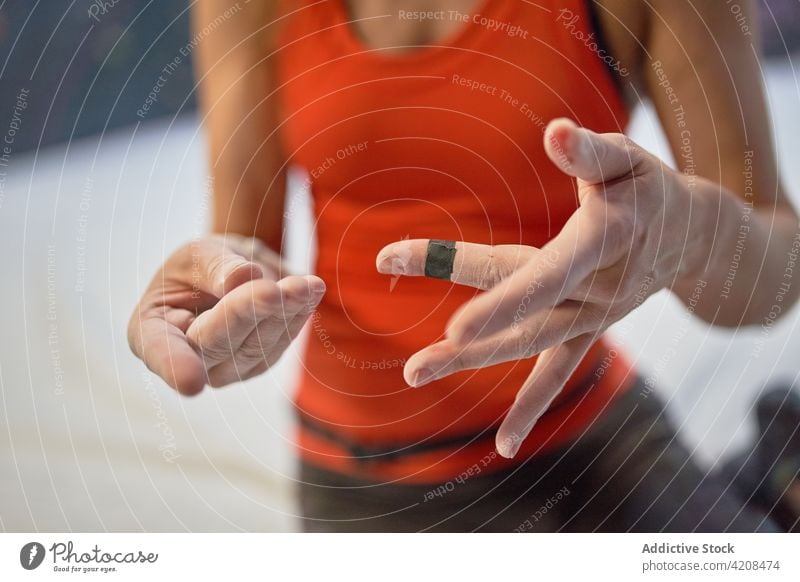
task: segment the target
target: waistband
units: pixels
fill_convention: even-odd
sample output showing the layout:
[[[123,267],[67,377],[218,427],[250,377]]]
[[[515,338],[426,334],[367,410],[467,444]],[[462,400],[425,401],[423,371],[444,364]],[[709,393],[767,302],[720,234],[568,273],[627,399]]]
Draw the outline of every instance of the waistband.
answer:
[[[301,428],[308,431],[315,436],[347,451],[354,462],[362,466],[382,463],[430,452],[454,449],[494,439],[495,434],[501,423],[494,423],[477,432],[471,432],[459,435],[453,435],[438,439],[432,439],[414,443],[398,443],[378,445],[371,445],[358,442],[327,427],[315,419],[298,410],[297,417]],[[592,380],[595,374],[589,373],[569,392],[566,398],[550,407],[543,416],[550,415],[570,406],[596,384]]]

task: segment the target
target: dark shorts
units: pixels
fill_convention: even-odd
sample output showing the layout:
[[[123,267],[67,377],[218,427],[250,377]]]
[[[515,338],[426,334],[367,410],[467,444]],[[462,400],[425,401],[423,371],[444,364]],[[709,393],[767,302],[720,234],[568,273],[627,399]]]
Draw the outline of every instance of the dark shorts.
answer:
[[[738,532],[779,531],[765,514],[736,496],[732,488],[715,473],[706,472],[697,465],[665,416],[662,402],[639,383],[614,401],[607,412],[575,441],[557,452],[530,458],[511,471],[479,475],[462,480],[433,485],[401,485],[369,482],[302,463],[299,479],[299,497],[303,530],[314,532],[414,532],[418,531],[549,532],[626,532]]]

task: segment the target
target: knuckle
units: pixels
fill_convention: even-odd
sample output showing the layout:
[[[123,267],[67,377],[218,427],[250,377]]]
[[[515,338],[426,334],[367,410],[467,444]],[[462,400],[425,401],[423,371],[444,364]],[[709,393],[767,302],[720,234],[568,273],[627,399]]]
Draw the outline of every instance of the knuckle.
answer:
[[[252,365],[264,360],[266,357],[269,350],[264,348],[267,347],[257,337],[256,339],[247,341],[237,350],[235,358],[238,364]]]
[[[217,253],[208,258],[206,264],[207,273],[206,273],[209,280],[213,281],[221,278],[226,260],[225,254]]]
[[[219,342],[210,343],[205,345],[201,344],[198,345],[203,360],[208,364],[206,365],[221,362],[234,356],[234,350],[230,342],[219,341]]]
[[[650,157],[644,149],[632,139],[628,136],[623,134],[616,134],[616,140],[620,148],[624,151],[628,158],[631,170],[641,169],[642,165],[647,163]]]
[[[467,360],[465,356],[466,349],[460,349],[451,357],[449,361],[444,363],[436,372],[440,374],[445,371],[452,373],[465,370],[469,368]]]
[[[619,138],[621,143],[621,146],[626,152],[629,156],[632,162],[635,162],[639,157],[641,153],[641,149],[637,143],[632,140],[629,136],[622,134],[621,133]]]
[[[638,148],[638,144],[637,144],[628,136],[624,134],[616,134],[618,138],[621,142],[622,147],[628,150],[633,150]]]
[[[645,195],[649,197],[660,197],[664,195],[665,179],[659,168],[649,159],[641,162],[637,167],[637,174],[634,182],[635,194],[640,195]]]
[[[526,328],[522,328],[517,333],[515,342],[520,359],[527,359],[532,357],[539,353],[538,345],[541,340],[538,333]]]
[[[586,304],[580,308],[580,316],[574,325],[576,333],[584,333],[598,329],[601,326],[607,310],[590,304]]]
[[[252,282],[252,303],[255,310],[263,312],[275,309],[281,294],[276,284],[272,281],[260,279]]]
[[[222,328],[220,335],[227,339],[226,343],[230,343],[230,336],[233,332],[244,329],[251,328],[255,325],[255,317],[254,310],[252,305],[246,305],[233,308],[227,305],[223,313],[223,320],[221,323]]]
[[[207,367],[216,365],[219,363],[232,357],[234,350],[231,344],[229,336],[221,334],[216,337],[210,338],[201,324],[193,328],[187,336],[191,344],[202,358]]]
[[[642,303],[649,295],[649,290],[651,282],[655,281],[655,272],[650,270],[641,275],[630,276],[626,278],[626,285],[625,302],[631,305],[637,305]]]
[[[509,270],[507,261],[498,255],[493,249],[490,253],[487,262],[478,277],[479,288],[486,290],[493,288],[495,286],[507,276]]]
[[[620,298],[623,302],[627,302],[633,299],[637,293],[638,287],[633,277],[625,277],[621,282]]]
[[[630,250],[634,242],[639,230],[639,225],[635,213],[632,208],[624,207],[615,211],[609,218],[607,227],[604,233],[605,242],[609,247],[612,252],[619,253]]]
[[[606,302],[613,299],[618,291],[618,282],[608,277],[595,277],[589,284],[588,292],[587,294],[590,300],[601,301]]]

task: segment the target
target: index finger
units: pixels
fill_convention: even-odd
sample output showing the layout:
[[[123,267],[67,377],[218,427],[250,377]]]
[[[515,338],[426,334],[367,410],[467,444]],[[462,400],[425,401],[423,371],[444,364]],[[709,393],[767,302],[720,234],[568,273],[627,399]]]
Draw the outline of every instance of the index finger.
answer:
[[[458,310],[447,326],[447,337],[459,344],[486,337],[523,320],[540,310],[555,307],[575,291],[577,287],[592,271],[597,269],[601,258],[603,232],[600,226],[587,221],[581,222],[583,214],[580,207],[570,218],[561,232],[525,265],[484,295],[477,297]]]
[[[184,333],[170,318],[169,314],[140,313],[131,322],[129,332],[129,342],[134,353],[140,357],[147,367],[180,393],[184,395],[195,395],[202,391],[206,380],[205,368],[200,357],[190,345]]]
[[[492,288],[501,280],[516,270],[518,266],[530,260],[539,250],[534,247],[519,245],[491,245],[459,241],[454,241],[455,253],[452,259],[452,271],[449,276],[450,281],[484,290]],[[385,274],[412,276],[430,276],[425,272],[429,257],[431,239],[410,239],[392,243],[384,247],[377,255],[376,264],[378,271]]]
[[[232,357],[251,333],[262,321],[269,320],[282,331],[290,320],[300,312],[316,306],[324,292],[324,282],[315,276],[289,276],[277,282],[259,279],[238,286],[225,296],[212,308],[204,312],[197,317],[186,332],[190,342],[201,354],[205,365],[209,368]]]

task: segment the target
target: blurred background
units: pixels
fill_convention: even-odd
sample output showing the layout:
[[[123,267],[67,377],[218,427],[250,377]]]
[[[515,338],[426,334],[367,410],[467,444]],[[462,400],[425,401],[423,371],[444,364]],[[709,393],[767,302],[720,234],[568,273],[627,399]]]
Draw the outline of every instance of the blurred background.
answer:
[[[291,350],[270,373],[232,389],[208,392],[195,399],[178,398],[129,353],[124,329],[142,288],[173,248],[207,231],[209,183],[203,135],[196,116],[187,0],[0,0],[0,128],[6,148],[0,152],[0,273],[0,531],[267,531],[296,529],[294,516],[291,399],[297,355]],[[800,368],[800,334],[797,310],[768,330],[715,331],[696,322],[666,294],[660,294],[614,328],[613,337],[670,402],[670,412],[700,460],[708,469],[737,452],[754,430],[747,412],[766,380],[794,381]],[[765,57],[764,68],[783,177],[795,202],[800,205],[800,84],[795,66],[800,48],[800,1],[770,0],[760,3]],[[288,239],[290,261],[299,272],[309,268],[309,201],[296,174],[289,189],[295,209]],[[643,146],[670,160],[654,111],[643,105],[636,112],[629,133]],[[160,75],[164,79],[154,100],[150,95]]]

